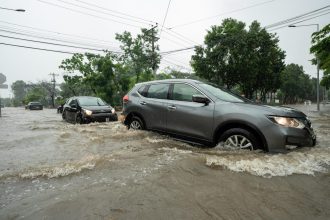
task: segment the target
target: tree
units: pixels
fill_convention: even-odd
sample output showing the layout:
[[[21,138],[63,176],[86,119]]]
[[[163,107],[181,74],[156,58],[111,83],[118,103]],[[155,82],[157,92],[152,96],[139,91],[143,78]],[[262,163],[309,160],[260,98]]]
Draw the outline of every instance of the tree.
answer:
[[[23,101],[27,91],[26,90],[26,83],[22,80],[17,80],[11,85],[11,89],[12,89],[14,95],[13,102],[14,106],[18,106],[23,104]]]
[[[44,105],[48,105],[49,103],[47,98],[49,94],[47,90],[42,86],[38,85],[34,85],[27,93],[24,99],[24,101],[26,104],[33,101],[38,101]]]
[[[60,84],[60,91],[59,93],[61,97],[65,99],[69,98],[73,96],[87,96],[94,95],[90,88],[85,84],[80,81],[82,80],[76,81],[75,78],[79,76],[72,76],[64,75],[63,78],[64,78],[64,82]]]
[[[141,29],[142,34],[138,34],[134,39],[131,33],[126,31],[121,34],[116,34],[116,39],[122,43],[121,48],[123,50],[124,54],[118,57],[123,66],[127,68],[130,74],[134,79],[132,83],[133,85],[138,82],[150,80],[154,78],[153,71],[157,70],[160,62],[159,47],[157,44],[158,38],[156,37],[157,31],[154,27],[150,29]]]
[[[306,99],[310,99],[311,97],[315,96],[315,94],[311,94],[311,91],[313,91],[313,80],[310,79],[309,75],[305,74],[302,66],[300,66],[296,64],[290,64],[285,67],[281,74],[281,81],[282,81],[280,89],[282,94],[282,102],[285,104],[293,104],[299,102],[300,102]]]
[[[82,85],[86,85],[90,90],[92,94],[100,97],[106,101],[114,105],[116,104],[120,104],[120,98],[119,96],[123,94],[123,91],[127,92],[129,85],[129,79],[127,71],[121,64],[115,61],[116,57],[112,53],[108,52],[104,55],[101,55],[88,53],[82,54],[74,54],[70,59],[66,59],[62,61],[60,68],[68,72],[68,75],[64,77],[65,82],[68,84],[68,88],[76,95],[77,88],[82,88]]]
[[[319,31],[312,34],[312,47],[310,48],[310,52],[314,54],[316,58],[312,60],[313,64],[317,64],[317,59],[319,60],[319,65],[320,69],[324,70],[324,76],[325,76],[321,82],[322,85],[328,87],[326,88],[330,88],[330,78],[329,80],[330,74],[330,24],[329,24]]]
[[[155,78],[156,80],[169,79],[194,79],[198,80],[199,78],[199,77],[192,73],[187,72],[183,72],[172,68],[166,67],[168,68],[165,68],[164,72],[158,73]]]
[[[245,30],[245,23],[230,18],[224,20],[220,26],[212,26],[205,37],[205,47],[201,46],[197,46],[191,62],[197,76],[204,78],[221,86],[225,86],[230,89],[238,85],[247,98],[252,98],[254,92],[259,91],[264,98],[266,93],[275,91],[279,87],[280,77],[280,73],[284,67],[284,62],[285,54],[278,46],[278,40],[276,36],[267,32],[264,28],[261,28],[259,23],[255,21],[250,25],[249,30]]]

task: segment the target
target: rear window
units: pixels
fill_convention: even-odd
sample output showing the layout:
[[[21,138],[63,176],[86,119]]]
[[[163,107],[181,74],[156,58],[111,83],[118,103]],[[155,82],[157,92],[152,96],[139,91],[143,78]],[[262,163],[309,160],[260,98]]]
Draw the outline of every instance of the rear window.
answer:
[[[147,93],[147,97],[150,98],[163,99],[167,99],[169,87],[169,84],[152,84],[154,85],[150,85],[150,86]]]

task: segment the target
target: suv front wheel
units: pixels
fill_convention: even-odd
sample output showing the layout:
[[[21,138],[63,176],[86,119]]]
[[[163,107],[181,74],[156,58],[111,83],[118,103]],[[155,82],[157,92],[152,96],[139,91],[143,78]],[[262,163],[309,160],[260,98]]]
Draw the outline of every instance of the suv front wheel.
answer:
[[[250,131],[240,128],[233,128],[224,132],[220,137],[218,143],[221,147],[232,149],[243,149],[254,150],[260,148],[259,143],[257,139],[254,134],[253,135]]]

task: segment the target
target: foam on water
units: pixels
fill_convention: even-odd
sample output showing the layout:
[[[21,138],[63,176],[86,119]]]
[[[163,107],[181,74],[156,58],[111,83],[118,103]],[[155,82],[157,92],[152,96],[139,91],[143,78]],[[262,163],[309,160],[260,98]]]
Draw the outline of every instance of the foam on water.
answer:
[[[99,156],[95,156],[91,155],[81,159],[80,161],[70,162],[72,163],[67,163],[61,166],[49,167],[44,167],[33,169],[29,169],[22,172],[18,174],[19,177],[25,179],[34,179],[40,177],[53,178],[67,176],[71,174],[78,173],[84,170],[89,170],[94,168],[97,162],[100,158]]]
[[[316,148],[309,150],[296,151],[285,154],[279,154],[273,155],[248,152],[245,154],[241,151],[237,154],[234,152],[225,154],[220,156],[214,155],[206,155],[206,165],[212,167],[217,166],[224,167],[235,172],[247,172],[254,175],[269,178],[276,176],[286,176],[294,174],[300,174],[313,175],[317,172],[327,172],[330,164],[330,148]]]

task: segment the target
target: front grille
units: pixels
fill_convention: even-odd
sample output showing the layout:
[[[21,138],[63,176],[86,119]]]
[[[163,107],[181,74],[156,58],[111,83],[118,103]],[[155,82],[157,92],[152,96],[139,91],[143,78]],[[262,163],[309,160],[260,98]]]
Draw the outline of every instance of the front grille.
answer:
[[[107,110],[93,110],[93,114],[100,114],[103,113],[101,114],[106,113],[111,113],[111,111]]]

